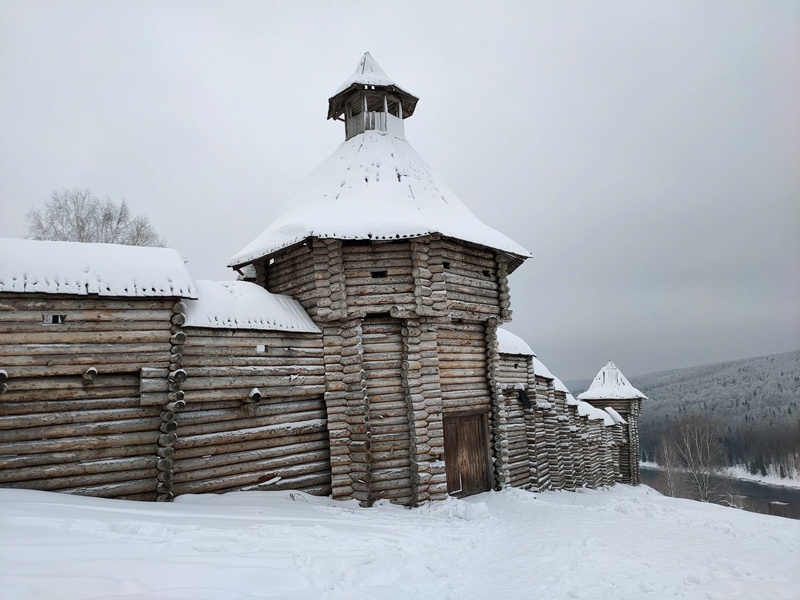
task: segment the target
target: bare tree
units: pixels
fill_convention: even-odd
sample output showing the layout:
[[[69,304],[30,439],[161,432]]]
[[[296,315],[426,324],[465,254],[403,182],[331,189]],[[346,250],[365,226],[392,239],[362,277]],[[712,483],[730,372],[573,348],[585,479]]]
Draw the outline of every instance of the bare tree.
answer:
[[[659,491],[666,495],[673,497],[683,497],[686,491],[686,477],[682,466],[680,457],[677,446],[672,437],[668,435],[662,435],[659,445],[656,452],[656,460],[660,468],[657,477],[657,487]]]
[[[719,502],[728,496],[726,486],[720,476],[726,463],[724,448],[719,440],[715,427],[708,417],[700,415],[693,415],[679,419],[672,428],[671,440],[684,472],[689,489],[696,499],[706,502]]]
[[[29,212],[26,218],[28,225],[28,238],[39,240],[114,243],[127,245],[150,246],[165,246],[165,241],[156,232],[145,216],[132,216],[124,199],[119,205],[109,199],[101,200],[91,195],[89,190],[65,189],[53,193],[42,209],[34,209]]]

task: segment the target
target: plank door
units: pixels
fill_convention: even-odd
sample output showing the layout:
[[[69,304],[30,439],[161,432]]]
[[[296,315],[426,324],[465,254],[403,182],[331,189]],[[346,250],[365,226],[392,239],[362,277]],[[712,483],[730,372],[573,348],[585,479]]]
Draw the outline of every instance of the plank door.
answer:
[[[486,413],[457,416],[444,415],[444,438],[446,471],[448,494],[458,497],[467,496],[490,490],[491,484],[486,415]]]
[[[401,370],[403,347],[400,321],[386,317],[366,317],[362,323],[363,363],[366,374],[366,384],[369,401],[369,417],[371,434],[372,472],[371,493],[374,500],[384,498],[400,504],[410,504],[412,495],[410,449],[410,426]]]

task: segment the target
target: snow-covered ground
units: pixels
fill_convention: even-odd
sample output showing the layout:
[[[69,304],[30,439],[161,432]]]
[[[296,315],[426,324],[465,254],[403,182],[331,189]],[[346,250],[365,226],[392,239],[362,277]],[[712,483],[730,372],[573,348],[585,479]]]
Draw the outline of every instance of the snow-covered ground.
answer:
[[[616,486],[606,491],[531,493],[518,490],[482,494],[463,501],[453,500],[409,510],[385,504],[366,510],[351,502],[336,502],[295,492],[252,492],[180,497],[172,504],[114,501],[23,490],[0,489],[0,595],[4,600],[145,599],[149,600],[342,599],[639,599],[643,598],[800,599],[800,522],[662,496],[647,487]]]

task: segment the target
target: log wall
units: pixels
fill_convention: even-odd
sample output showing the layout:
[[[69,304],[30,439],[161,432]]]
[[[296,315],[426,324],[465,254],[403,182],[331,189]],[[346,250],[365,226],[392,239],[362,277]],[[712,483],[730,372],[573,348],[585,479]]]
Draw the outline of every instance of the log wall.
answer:
[[[498,264],[493,251],[470,244],[444,239],[442,243],[442,255],[444,279],[450,314],[454,319],[484,320],[490,317],[499,317],[501,312],[500,299],[501,293],[498,281]]]
[[[35,294],[0,294],[0,370],[5,371],[0,406],[0,485],[118,498],[156,499],[158,472],[162,462],[157,453],[161,432],[161,408],[148,401],[167,397],[166,380],[148,388],[148,373],[168,374],[171,361],[171,320],[182,305],[173,298],[137,298],[115,299]]]
[[[326,495],[330,493],[330,456],[326,412],[324,403],[325,373],[321,335],[282,332],[195,328],[186,328],[182,356],[182,367],[186,374],[182,385],[185,407],[174,415],[176,439],[173,443],[171,489],[173,494],[251,490],[297,489],[311,493]]]

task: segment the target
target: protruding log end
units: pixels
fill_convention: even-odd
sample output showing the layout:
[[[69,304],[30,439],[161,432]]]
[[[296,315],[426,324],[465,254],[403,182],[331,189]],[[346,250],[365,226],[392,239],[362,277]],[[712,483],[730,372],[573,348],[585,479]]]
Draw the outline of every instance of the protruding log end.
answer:
[[[164,407],[166,411],[173,412],[178,412],[184,409],[187,403],[182,399],[177,399],[174,401],[170,402]],[[183,392],[179,392],[177,393],[183,394]]]
[[[253,388],[248,395],[248,400],[252,402],[259,403],[262,399],[262,395],[259,389],[257,388]]]
[[[185,343],[186,339],[186,334],[182,331],[176,331],[171,337],[169,342],[173,345],[180,345]]]
[[[187,375],[185,369],[178,369],[169,373],[168,377],[169,381],[174,382],[180,383],[186,380]]]

